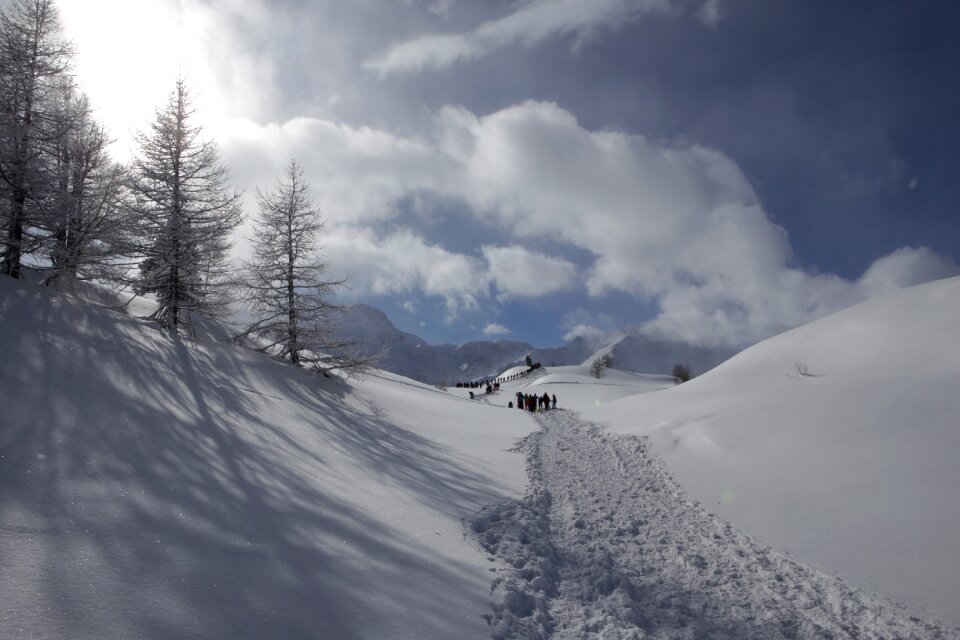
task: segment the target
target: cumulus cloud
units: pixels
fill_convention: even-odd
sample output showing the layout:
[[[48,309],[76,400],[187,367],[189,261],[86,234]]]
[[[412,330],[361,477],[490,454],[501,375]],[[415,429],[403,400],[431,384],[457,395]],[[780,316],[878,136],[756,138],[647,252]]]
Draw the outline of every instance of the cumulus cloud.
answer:
[[[349,286],[356,291],[380,295],[405,294],[417,291],[430,296],[440,296],[446,301],[449,321],[461,311],[478,309],[478,296],[485,295],[486,283],[485,271],[480,261],[461,254],[451,252],[437,245],[428,243],[420,236],[409,230],[400,230],[382,239],[377,238],[369,228],[340,228],[330,232],[325,241],[324,256],[337,274],[342,274],[347,278]]]
[[[873,297],[925,282],[960,275],[960,267],[950,259],[942,257],[925,247],[916,248],[904,247],[875,261],[858,281],[857,285],[861,290],[864,297]]]
[[[668,11],[675,4],[674,0],[529,0],[504,17],[483,23],[472,31],[449,35],[426,35],[395,45],[379,56],[366,62],[364,66],[383,75],[395,72],[412,72],[450,67],[456,63],[480,58],[499,48],[515,44],[531,46],[554,36],[576,34],[579,42],[601,29],[609,28],[638,19],[645,14]]]
[[[226,121],[218,133],[224,157],[229,160],[238,181],[249,184],[272,184],[276,179],[277,171],[294,156],[311,179],[313,195],[327,219],[336,224],[354,224],[373,221],[393,215],[395,202],[406,194],[426,189],[434,189],[443,181],[449,166],[431,145],[415,138],[404,137],[368,127],[353,127],[320,119],[300,117],[281,124],[261,125],[245,118]]]
[[[490,323],[486,325],[483,331],[484,334],[491,337],[496,336],[500,336],[505,335],[511,333],[509,329],[502,325],[497,323]]]
[[[582,308],[578,308],[565,314],[560,325],[566,332],[562,339],[569,341],[579,337],[592,338],[608,334],[618,328],[613,318],[607,315]]]
[[[490,278],[501,294],[501,298],[518,297],[535,298],[574,288],[576,282],[577,267],[569,261],[535,252],[520,246],[499,247],[491,246],[482,246],[482,252],[489,266]]]
[[[349,272],[357,288],[379,294],[420,292],[446,299],[450,317],[496,295],[504,300],[583,288],[597,299],[614,292],[658,305],[661,313],[647,325],[650,331],[697,344],[741,346],[894,288],[957,272],[954,264],[926,249],[903,249],[876,261],[858,281],[807,273],[798,267],[786,231],[771,220],[743,173],[732,159],[716,150],[685,142],[665,143],[622,132],[588,130],[557,104],[530,101],[481,117],[461,107],[440,110],[429,133],[407,137],[367,128],[352,128],[310,118],[261,128],[248,122],[223,139],[232,163],[254,173],[281,166],[291,154],[301,160],[326,215],[333,221],[326,251],[332,263]],[[478,256],[451,252],[438,240],[431,244],[411,230],[395,229],[399,200],[423,193],[464,203],[477,219],[469,224],[492,226],[513,244],[480,246]],[[568,325],[568,336],[586,335],[598,325],[585,320]],[[542,254],[536,246],[564,246],[576,260]],[[380,236],[369,230],[376,222]]]

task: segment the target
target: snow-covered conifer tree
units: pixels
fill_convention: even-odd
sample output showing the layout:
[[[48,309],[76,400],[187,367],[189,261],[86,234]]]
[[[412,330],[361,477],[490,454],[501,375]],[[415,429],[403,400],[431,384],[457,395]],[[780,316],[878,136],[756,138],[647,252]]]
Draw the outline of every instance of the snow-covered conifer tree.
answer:
[[[155,294],[158,306],[153,316],[162,326],[175,332],[182,326],[190,328],[191,312],[213,315],[226,309],[231,282],[228,254],[232,245],[232,234],[241,221],[240,194],[230,188],[228,171],[220,162],[217,146],[214,142],[201,139],[202,128],[192,122],[195,115],[185,81],[181,76],[165,105],[158,109],[148,131],[137,133],[139,151],[132,166],[131,185],[134,201],[131,205],[142,232],[139,250],[143,257],[137,284],[138,290]]]
[[[284,175],[270,191],[257,190],[258,214],[255,219],[252,260],[246,264],[246,287],[256,321],[242,334],[255,336],[262,341],[261,350],[277,353],[295,365],[324,370],[338,368],[355,371],[366,366],[369,362],[354,355],[349,344],[336,338],[335,322],[343,309],[330,301],[330,295],[344,282],[325,279],[326,266],[318,257],[318,237],[324,227],[319,210],[310,197],[310,187],[296,161],[291,161],[286,168]]]
[[[124,266],[123,259],[129,248],[129,209],[123,206],[125,186],[125,169],[110,159],[106,149],[110,142],[102,125],[94,120],[88,98],[84,95],[77,96],[71,87],[66,87],[61,100],[62,119],[70,124],[54,143],[56,166],[56,192],[46,217],[49,236],[46,240],[46,254],[50,262],[46,282],[52,284],[61,280],[81,277],[117,280]]]
[[[0,234],[0,273],[20,278],[22,257],[39,248],[39,238],[32,232],[38,227],[55,179],[50,174],[50,144],[61,135],[66,124],[56,113],[59,93],[70,81],[68,76],[74,49],[62,36],[58,13],[52,0],[10,0],[0,10],[0,200],[0,218],[3,228]]]

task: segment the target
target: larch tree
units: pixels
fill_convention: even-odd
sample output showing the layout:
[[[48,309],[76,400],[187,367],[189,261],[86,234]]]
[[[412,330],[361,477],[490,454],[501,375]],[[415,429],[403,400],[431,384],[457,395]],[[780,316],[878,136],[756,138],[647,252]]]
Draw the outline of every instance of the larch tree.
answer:
[[[42,217],[51,195],[55,178],[50,175],[50,145],[72,124],[59,117],[58,98],[65,85],[70,83],[69,73],[74,53],[73,48],[63,37],[58,14],[52,0],[11,0],[0,11],[0,188],[2,224],[0,235],[0,273],[20,278],[22,258],[40,248],[39,234],[33,232],[42,226]]]
[[[94,120],[88,98],[67,87],[62,97],[63,120],[72,123],[53,144],[56,163],[56,191],[47,216],[48,235],[45,253],[49,261],[45,281],[48,285],[79,278],[92,278],[117,281],[126,266],[131,232],[129,209],[124,204],[126,173],[124,168],[111,160],[107,151],[110,141],[102,124]]]
[[[343,311],[342,307],[331,302],[330,297],[345,282],[326,279],[327,266],[318,258],[318,238],[324,227],[319,210],[310,197],[310,187],[296,161],[291,161],[273,189],[267,192],[257,189],[258,213],[254,220],[253,257],[245,266],[245,285],[255,321],[238,337],[252,336],[259,340],[260,350],[276,354],[297,366],[321,370],[340,369],[353,374],[365,368],[370,362],[357,356],[350,343],[337,338],[336,321]]]
[[[241,195],[229,187],[229,173],[220,160],[216,143],[201,139],[202,127],[193,123],[195,113],[185,81],[181,76],[164,105],[158,109],[148,131],[137,133],[138,152],[131,169],[132,210],[141,230],[139,252],[142,258],[135,286],[138,292],[155,294],[157,307],[152,317],[172,333],[184,328],[192,331],[191,314],[216,315],[226,310],[233,279],[229,259],[233,233],[242,220]]]

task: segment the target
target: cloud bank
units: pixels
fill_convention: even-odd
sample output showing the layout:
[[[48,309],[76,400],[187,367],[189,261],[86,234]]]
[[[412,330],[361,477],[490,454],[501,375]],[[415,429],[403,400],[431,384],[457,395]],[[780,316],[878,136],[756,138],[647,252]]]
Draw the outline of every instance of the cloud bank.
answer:
[[[651,332],[705,346],[742,346],[875,295],[934,278],[958,274],[957,265],[925,248],[902,248],[877,260],[857,281],[806,272],[796,260],[785,230],[773,222],[739,167],[722,152],[687,142],[661,142],[622,132],[585,130],[571,113],[555,104],[529,101],[482,117],[458,106],[445,108],[436,114],[429,132],[416,138],[304,118],[267,128],[243,122],[222,145],[233,164],[250,173],[264,172],[261,183],[290,155],[296,155],[313,181],[317,198],[331,222],[326,252],[334,268],[349,275],[355,288],[380,294],[419,292],[445,298],[450,317],[490,299],[536,298],[563,292],[584,292],[597,299],[616,293],[659,304],[659,314],[646,325]],[[400,218],[399,200],[426,193],[442,200],[461,202],[475,218],[469,226],[491,228],[508,242],[480,244],[475,255],[445,249],[442,239],[428,243]],[[591,325],[569,326],[569,335],[586,335]]]

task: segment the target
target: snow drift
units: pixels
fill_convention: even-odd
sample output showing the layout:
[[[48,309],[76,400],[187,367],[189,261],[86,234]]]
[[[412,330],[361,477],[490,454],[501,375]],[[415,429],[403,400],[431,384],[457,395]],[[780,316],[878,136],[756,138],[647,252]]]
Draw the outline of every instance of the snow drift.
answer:
[[[960,277],[926,284],[878,298],[760,343],[693,381],[661,393],[639,395],[585,410],[584,418],[609,424],[616,432],[649,435],[679,482],[704,504],[750,534],[843,577],[860,587],[923,609],[945,621],[960,622],[960,466],[956,452],[960,451],[960,340]]]

